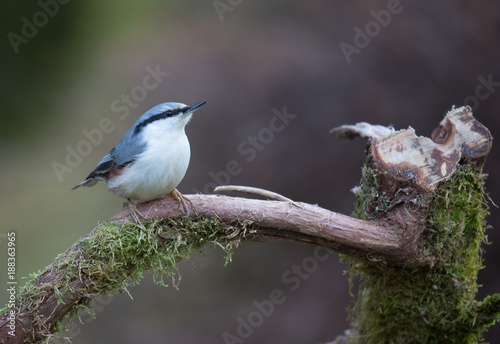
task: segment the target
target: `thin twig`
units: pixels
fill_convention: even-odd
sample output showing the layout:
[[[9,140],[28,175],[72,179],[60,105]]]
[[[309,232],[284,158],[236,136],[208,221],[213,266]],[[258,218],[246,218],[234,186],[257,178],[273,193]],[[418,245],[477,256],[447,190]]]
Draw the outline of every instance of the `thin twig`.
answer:
[[[223,186],[219,186],[214,189],[214,192],[220,193],[223,192],[240,192],[249,194],[258,195],[269,200],[273,200],[289,202],[294,203],[294,201],[284,196],[274,192],[260,188],[243,186],[229,185],[225,185]]]

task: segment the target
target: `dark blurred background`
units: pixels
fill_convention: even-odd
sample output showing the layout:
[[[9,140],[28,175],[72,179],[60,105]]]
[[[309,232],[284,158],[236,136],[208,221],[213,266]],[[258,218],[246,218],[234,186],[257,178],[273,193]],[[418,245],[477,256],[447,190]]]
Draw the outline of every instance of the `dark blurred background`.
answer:
[[[353,209],[354,197],[349,190],[359,182],[365,144],[364,140],[342,141],[328,134],[331,127],[362,121],[404,128],[411,126],[421,135],[428,136],[452,105],[471,105],[477,118],[496,135],[499,127],[500,89],[500,2],[490,1],[278,1],[222,0],[218,1],[92,1],[44,0],[9,2],[3,5],[1,24],[0,141],[0,261],[6,262],[6,232],[17,231],[17,279],[44,267],[97,224],[121,210],[123,200],[109,193],[104,184],[71,192],[143,112],[163,101],[178,101],[190,104],[207,99],[207,104],[195,114],[187,129],[192,149],[191,165],[178,190],[186,194],[210,189],[218,181],[270,189],[298,201],[313,203],[349,215]],[[317,343],[336,337],[347,327],[345,308],[352,304],[343,265],[335,253],[321,261],[314,257],[314,247],[275,242],[241,244],[227,268],[221,250],[208,248],[180,265],[179,289],[155,286],[150,275],[130,290],[133,300],[126,294],[98,301],[95,320],[85,316],[67,332],[74,343],[231,343],[228,334],[236,336],[240,321],[254,321],[243,343]],[[500,290],[499,260],[500,256],[500,211],[492,205],[488,216],[490,245],[485,246],[485,268],[480,274],[480,298]],[[487,185],[492,200],[500,204],[498,148],[493,147],[484,169],[489,175]],[[256,305],[270,299],[275,289],[282,290],[284,301],[260,321]],[[279,131],[272,129],[271,119],[284,111],[292,115]],[[304,266],[310,271],[292,284],[293,266]],[[227,178],[227,164],[236,159],[240,172]],[[486,338],[493,343],[500,335],[498,325],[489,331]],[[259,137],[259,148],[249,152],[249,136]],[[99,129],[104,117],[113,125],[106,133]],[[6,286],[0,288],[1,304],[7,301]],[[1,263],[0,281],[7,277],[5,264]]]

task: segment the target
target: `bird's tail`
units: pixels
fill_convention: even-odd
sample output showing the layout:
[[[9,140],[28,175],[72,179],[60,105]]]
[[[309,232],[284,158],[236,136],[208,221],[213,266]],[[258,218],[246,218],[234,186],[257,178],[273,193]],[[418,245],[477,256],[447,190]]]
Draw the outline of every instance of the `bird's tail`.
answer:
[[[100,180],[94,177],[90,177],[92,178],[88,178],[72,188],[71,190],[73,190],[83,186],[88,187],[90,187],[96,184],[96,183]]]

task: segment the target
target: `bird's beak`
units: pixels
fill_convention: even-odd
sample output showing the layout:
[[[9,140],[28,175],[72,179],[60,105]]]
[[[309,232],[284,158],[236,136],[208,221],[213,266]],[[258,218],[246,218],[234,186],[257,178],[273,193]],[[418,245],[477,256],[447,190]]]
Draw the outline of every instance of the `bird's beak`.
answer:
[[[206,101],[202,101],[202,102],[197,103],[193,105],[189,106],[188,110],[184,113],[186,114],[189,114],[194,112],[195,111],[199,108],[206,103]]]

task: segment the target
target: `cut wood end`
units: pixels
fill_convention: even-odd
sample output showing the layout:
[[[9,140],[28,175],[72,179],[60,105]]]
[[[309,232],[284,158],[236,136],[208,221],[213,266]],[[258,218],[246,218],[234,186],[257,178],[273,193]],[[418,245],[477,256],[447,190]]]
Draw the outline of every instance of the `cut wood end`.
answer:
[[[436,143],[446,145],[453,138],[456,146],[461,145],[463,156],[468,159],[478,159],[487,156],[491,148],[493,138],[488,129],[474,118],[471,109],[468,107],[452,108],[431,135],[431,139]],[[458,136],[454,136],[455,132]]]
[[[373,162],[379,170],[392,176],[397,180],[410,180],[426,190],[433,191],[439,183],[451,177],[460,162],[471,163],[480,171],[492,146],[492,136],[488,129],[474,118],[470,107],[452,107],[429,138],[416,135],[413,128],[396,131],[391,127],[386,127],[363,122],[352,125],[344,125],[335,128],[330,131],[340,138],[353,138],[358,136],[370,139]]]
[[[481,170],[492,143],[492,137],[488,129],[475,119],[469,107],[461,107],[456,109],[452,108],[434,131],[430,138],[416,135],[412,128],[395,132],[372,140],[371,151],[373,161],[377,168],[397,179],[411,180],[424,189],[431,191],[435,189],[439,183],[451,177],[461,160],[475,163],[477,168]]]

